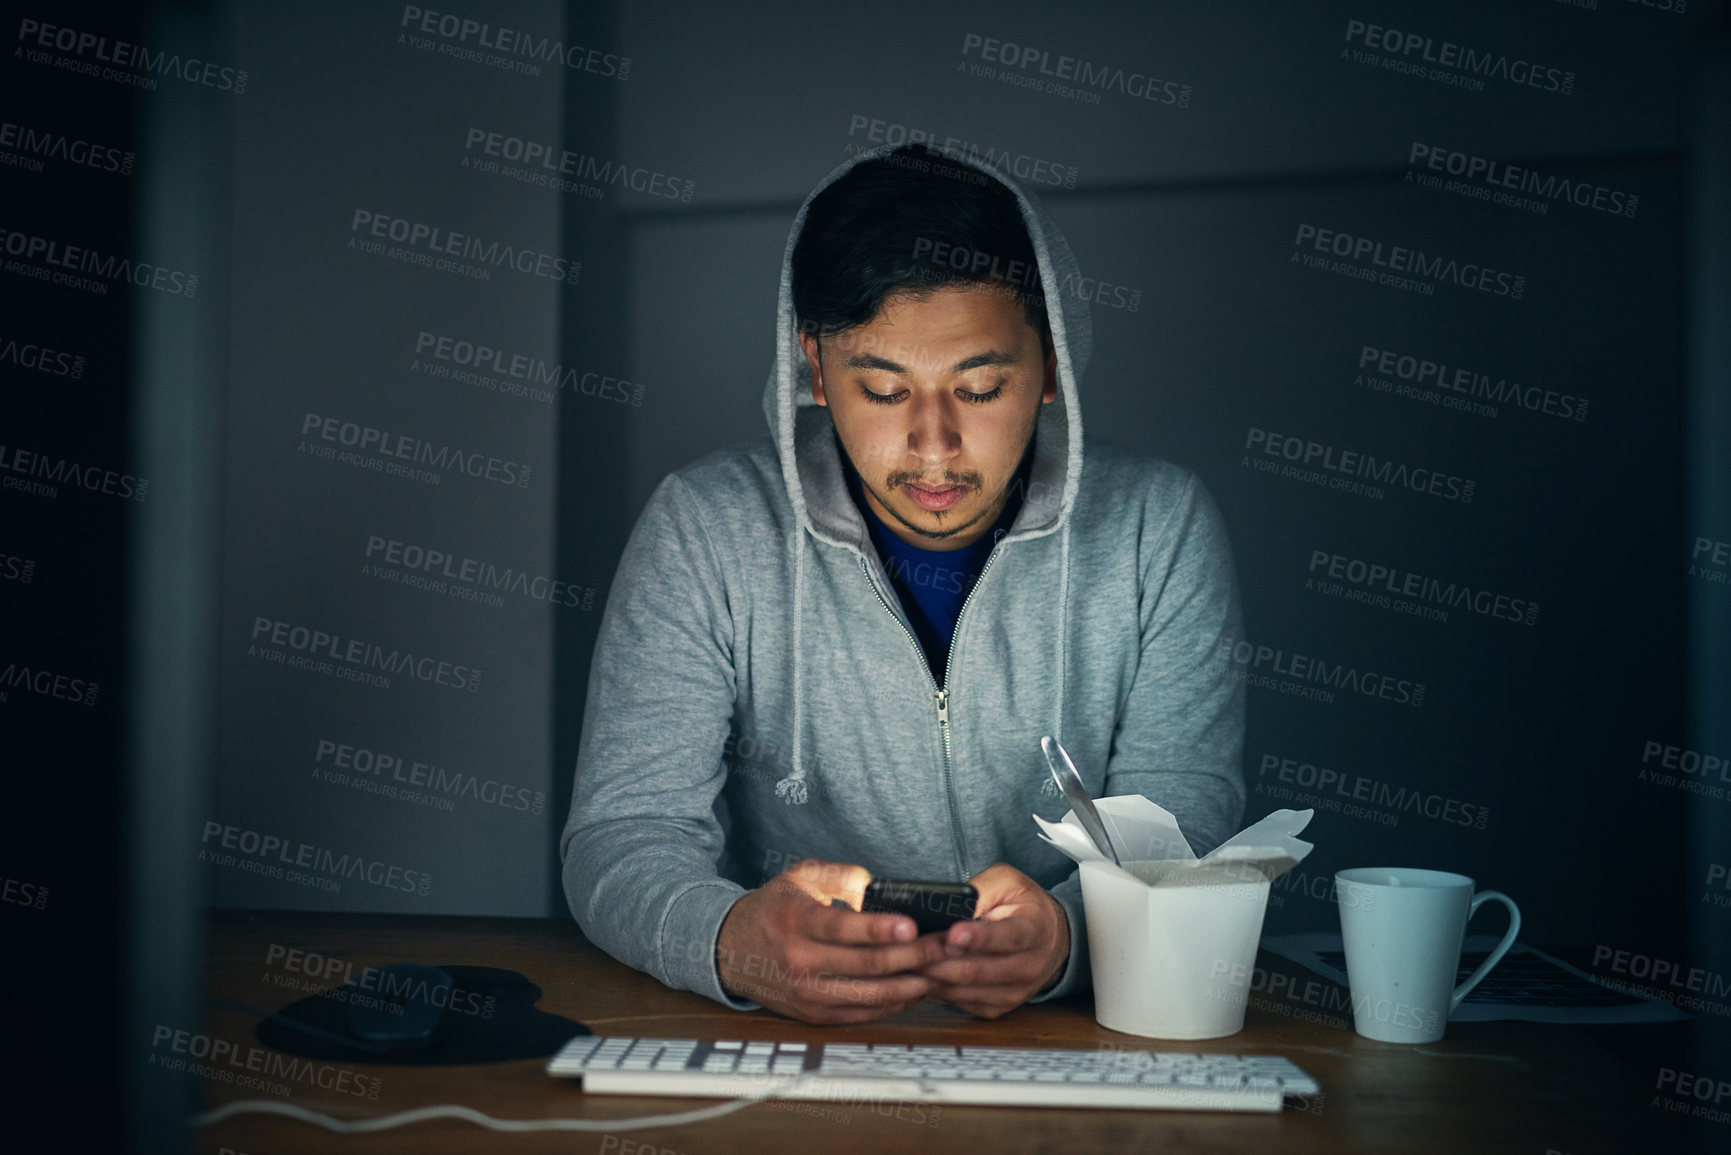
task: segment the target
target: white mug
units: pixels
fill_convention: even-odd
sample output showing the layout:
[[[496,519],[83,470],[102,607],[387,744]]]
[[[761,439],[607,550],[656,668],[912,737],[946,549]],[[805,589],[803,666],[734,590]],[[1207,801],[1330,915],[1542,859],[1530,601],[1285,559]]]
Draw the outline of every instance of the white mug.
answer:
[[[1511,898],[1497,891],[1474,892],[1474,880],[1461,874],[1414,868],[1358,868],[1336,872],[1335,881],[1356,1033],[1374,1040],[1397,1043],[1427,1043],[1442,1039],[1449,1015],[1514,944],[1521,925],[1519,909]],[[1489,899],[1507,905],[1511,924],[1499,944],[1467,980],[1455,986],[1467,921]]]

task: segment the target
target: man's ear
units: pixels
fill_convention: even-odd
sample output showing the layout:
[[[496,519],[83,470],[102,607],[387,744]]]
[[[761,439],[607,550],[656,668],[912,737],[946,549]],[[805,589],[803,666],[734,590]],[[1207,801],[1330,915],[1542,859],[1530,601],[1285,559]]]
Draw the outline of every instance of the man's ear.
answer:
[[[810,367],[813,399],[818,406],[827,406],[822,378],[820,359],[820,347],[817,337],[813,334],[803,332],[798,335],[801,346]]]
[[[1058,394],[1057,367],[1057,359],[1049,328],[1042,330],[1043,366],[1043,374],[1044,380],[1041,398],[1042,404],[1049,403],[1055,400]]]

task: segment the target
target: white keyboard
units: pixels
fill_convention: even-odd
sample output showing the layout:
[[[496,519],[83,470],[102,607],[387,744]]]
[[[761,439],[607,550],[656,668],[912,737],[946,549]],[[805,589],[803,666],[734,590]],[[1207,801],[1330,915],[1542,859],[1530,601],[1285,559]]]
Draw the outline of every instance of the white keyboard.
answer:
[[[572,1039],[548,1063],[547,1074],[580,1078],[587,1093],[743,1097],[770,1091],[787,1098],[876,1102],[901,1100],[962,1104],[1278,1112],[1285,1096],[1317,1095],[1318,1083],[1281,1056],[1168,1053],[1117,1050],[1031,1049],[989,1046],[823,1043],[584,1036]]]

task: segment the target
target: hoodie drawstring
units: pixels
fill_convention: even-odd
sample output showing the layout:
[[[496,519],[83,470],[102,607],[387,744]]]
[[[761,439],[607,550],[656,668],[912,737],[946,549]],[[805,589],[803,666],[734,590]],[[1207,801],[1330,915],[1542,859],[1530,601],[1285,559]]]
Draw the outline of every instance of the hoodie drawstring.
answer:
[[[801,614],[803,595],[803,566],[805,532],[803,526],[796,525],[794,531],[796,555],[794,573],[793,622],[793,668],[791,689],[793,701],[792,767],[789,775],[776,782],[776,795],[789,805],[801,805],[808,801],[808,793],[801,753],[802,727],[802,696],[800,688],[801,657],[803,649],[801,638]]]
[[[1060,612],[1058,647],[1056,714],[1050,731],[1057,742],[1062,742],[1062,723],[1064,715],[1064,698],[1067,681],[1067,652],[1068,582],[1070,566],[1071,519],[1066,518],[1062,533],[1059,598]]]

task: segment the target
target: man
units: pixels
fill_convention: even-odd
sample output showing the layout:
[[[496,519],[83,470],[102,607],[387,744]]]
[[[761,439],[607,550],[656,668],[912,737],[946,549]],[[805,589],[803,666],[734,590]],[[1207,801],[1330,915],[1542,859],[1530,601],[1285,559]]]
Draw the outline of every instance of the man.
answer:
[[[816,188],[794,221],[781,277],[776,362],[763,399],[773,439],[718,451],[668,476],[651,496],[621,559],[595,650],[572,804],[561,845],[568,905],[590,939],[627,964],[741,1010],[763,1006],[815,1024],[877,1020],[931,995],[984,1018],[1087,987],[1087,939],[1076,867],[1037,838],[1030,814],[1057,819],[1067,807],[1051,787],[1038,740],[1047,733],[1066,744],[1093,795],[1142,793],[1173,812],[1199,854],[1235,832],[1242,814],[1243,689],[1217,654],[1241,632],[1228,540],[1213,503],[1190,473],[1092,441],[1084,458],[1078,391],[1092,332],[1073,255],[1042,207],[995,172],[912,147],[857,156]],[[973,882],[980,895],[975,919],[926,936],[902,915],[858,913],[862,888],[872,875]]]

